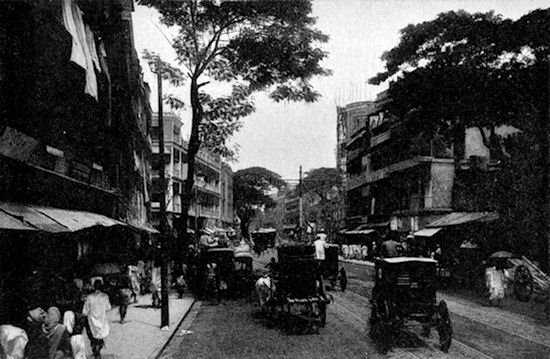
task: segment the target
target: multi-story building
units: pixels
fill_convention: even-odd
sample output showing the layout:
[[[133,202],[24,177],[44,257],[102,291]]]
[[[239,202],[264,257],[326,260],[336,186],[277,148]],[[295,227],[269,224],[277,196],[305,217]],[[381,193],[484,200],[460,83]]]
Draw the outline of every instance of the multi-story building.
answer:
[[[383,107],[388,95],[384,92],[379,94],[375,102],[366,106],[355,128],[349,126],[346,147],[346,155],[348,180],[347,187],[347,223],[349,228],[365,225],[389,224],[390,229],[404,232],[415,231],[453,211],[475,211],[481,208],[464,208],[458,204],[469,194],[459,193],[454,189],[456,180],[465,170],[483,163],[489,172],[493,165],[481,140],[481,136],[478,129],[467,129],[459,141],[435,135],[428,139],[421,133],[411,133],[408,120],[386,116]],[[362,104],[353,104],[348,106],[353,108]]]
[[[193,194],[193,199],[188,214],[188,227],[194,229],[213,228],[231,224],[234,220],[233,209],[233,197],[232,174],[231,168],[226,164],[222,164],[220,156],[202,148],[197,154]],[[172,113],[163,113],[163,122],[164,122],[166,197],[168,223],[172,225],[175,218],[181,216],[182,204],[182,194],[188,171],[187,156],[188,144],[181,135],[182,121],[178,116]],[[158,115],[154,113],[152,123],[153,145],[153,182],[152,207],[154,218],[154,222],[158,224],[158,217],[160,203],[159,166],[158,156],[159,152],[158,139]]]
[[[134,48],[132,18],[133,4],[131,0],[96,1],[86,0],[40,1],[10,0],[0,2],[0,172],[0,223],[4,243],[0,263],[10,266],[10,278],[0,280],[3,286],[16,278],[22,279],[37,267],[72,268],[85,256],[89,261],[112,260],[127,261],[145,241],[147,231],[155,232],[148,224],[151,141],[149,131],[151,112],[149,105],[149,87],[143,82],[138,57]]]

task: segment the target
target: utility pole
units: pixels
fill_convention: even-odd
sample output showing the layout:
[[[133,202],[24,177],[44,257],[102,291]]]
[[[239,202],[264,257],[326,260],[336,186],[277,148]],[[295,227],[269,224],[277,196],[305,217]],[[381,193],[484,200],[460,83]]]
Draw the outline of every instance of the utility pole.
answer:
[[[542,186],[543,186],[542,191],[543,209],[542,213],[543,217],[543,226],[545,247],[545,262],[541,267],[548,273],[550,273],[550,167],[550,88],[550,55],[547,55],[546,59],[547,77],[547,91],[546,112],[544,116],[542,116],[542,145],[541,151],[543,151],[542,156],[543,175]]]
[[[162,65],[159,60],[156,65],[158,92],[158,111],[159,143],[160,167],[159,172],[161,193],[160,198],[160,217],[161,261],[161,328],[169,326],[169,261],[167,253],[170,235],[167,231],[166,202],[165,158],[164,155],[164,131],[162,93]]]
[[[302,237],[303,223],[303,197],[302,184],[302,167],[300,164],[299,171],[299,187],[298,185],[299,193],[299,240],[301,241]]]

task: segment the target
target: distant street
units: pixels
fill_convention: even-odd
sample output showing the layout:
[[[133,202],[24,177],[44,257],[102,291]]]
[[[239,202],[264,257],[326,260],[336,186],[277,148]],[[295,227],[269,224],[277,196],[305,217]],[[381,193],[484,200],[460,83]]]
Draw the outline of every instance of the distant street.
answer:
[[[298,335],[288,334],[280,327],[269,327],[261,314],[259,305],[250,299],[224,301],[217,306],[205,302],[197,303],[178,330],[176,335],[167,347],[160,358],[508,358],[512,359],[525,358],[548,358],[549,347],[535,342],[520,334],[516,335],[456,314],[452,315],[454,331],[453,343],[448,354],[439,351],[438,333],[433,330],[429,339],[420,336],[420,326],[414,325],[398,333],[392,338],[390,351],[386,354],[382,352],[379,345],[371,340],[368,334],[368,319],[370,312],[369,298],[357,293],[369,293],[369,283],[358,279],[351,273],[349,290],[343,293],[338,288],[330,292],[335,299],[328,307],[326,327],[320,329],[319,334]],[[253,262],[256,268],[264,267],[273,254],[267,253]]]

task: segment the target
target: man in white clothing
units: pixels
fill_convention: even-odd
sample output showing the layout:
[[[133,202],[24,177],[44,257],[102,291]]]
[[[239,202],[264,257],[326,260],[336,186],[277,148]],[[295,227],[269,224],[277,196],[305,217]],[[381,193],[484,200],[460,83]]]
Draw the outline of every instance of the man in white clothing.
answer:
[[[100,351],[104,346],[104,339],[108,336],[110,329],[107,317],[107,312],[111,310],[111,306],[108,295],[101,291],[102,287],[101,281],[97,280],[93,284],[94,292],[87,296],[83,308],[82,313],[88,317],[89,331],[89,337],[91,342],[92,350],[94,358],[100,358]]]
[[[318,260],[325,260],[325,255],[326,239],[327,235],[323,233],[318,233],[314,242],[315,250],[315,259]]]

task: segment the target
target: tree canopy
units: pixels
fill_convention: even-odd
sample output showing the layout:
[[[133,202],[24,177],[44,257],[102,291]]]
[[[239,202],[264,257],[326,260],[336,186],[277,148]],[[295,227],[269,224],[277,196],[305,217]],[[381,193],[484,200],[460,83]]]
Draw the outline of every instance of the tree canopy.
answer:
[[[544,112],[547,72],[546,68],[550,20],[548,10],[536,10],[513,22],[491,12],[470,14],[464,11],[452,11],[438,15],[437,19],[406,27],[401,30],[401,40],[397,46],[383,54],[382,59],[386,61],[386,70],[371,79],[371,83],[377,84],[387,80],[391,81],[388,94],[391,99],[385,107],[390,114],[411,121],[411,129],[427,134],[448,134],[454,131],[461,132],[467,127],[486,128],[492,130],[489,136],[484,136],[484,141],[491,151],[496,149],[494,128],[500,125],[511,125],[523,131],[538,132],[537,120]]]
[[[188,148],[188,177],[183,191],[182,212],[177,224],[179,232],[186,236],[186,217],[192,197],[195,157],[201,146],[214,150],[226,157],[232,157],[236,154],[234,148],[229,148],[225,143],[232,134],[240,128],[242,119],[255,110],[251,95],[258,91],[268,92],[273,101],[297,101],[314,102],[320,95],[311,87],[310,80],[315,76],[325,76],[331,73],[319,64],[328,54],[316,45],[328,41],[328,37],[315,28],[316,19],[310,15],[311,0],[278,1],[272,0],[251,1],[173,0],[138,0],[139,4],[154,8],[161,14],[160,22],[178,31],[172,43],[177,56],[177,62],[183,69],[182,74],[189,88],[191,117],[191,131]],[[223,84],[215,89],[227,88],[226,94],[216,95],[206,90],[211,83]],[[181,73],[176,73],[179,82]]]
[[[315,28],[315,18],[310,16],[311,4],[309,0],[279,1],[268,0],[258,1],[234,1],[184,0],[180,1],[140,0],[139,3],[157,9],[161,15],[161,22],[168,26],[173,26],[179,31],[173,41],[178,63],[185,68],[185,75],[197,92],[191,91],[191,107],[200,110],[199,137],[201,143],[227,156],[235,155],[233,151],[225,145],[227,138],[240,128],[239,120],[254,111],[254,105],[249,96],[256,91],[268,91],[271,98],[276,101],[284,100],[313,102],[320,96],[310,85],[311,78],[318,75],[329,75],[330,71],[321,67],[320,62],[327,54],[314,44],[328,41],[328,37]],[[200,89],[212,82],[227,83],[231,89],[226,95],[215,97]]]
[[[281,190],[287,186],[286,182],[277,174],[269,170],[262,167],[250,167],[234,173],[233,183],[234,201],[234,207],[241,221],[241,230],[243,235],[248,234],[248,226],[260,208],[271,208],[277,204],[268,194],[275,189]]]
[[[309,192],[317,194],[321,199],[324,199],[334,186],[339,187],[341,183],[341,178],[339,173],[336,168],[329,168],[324,167],[318,168],[306,172],[304,178],[302,182],[302,188],[305,193]]]
[[[500,212],[502,233],[491,243],[496,247],[503,246],[545,261],[547,249],[545,239],[548,199],[548,57],[550,53],[550,9],[531,11],[516,21],[505,19],[491,12],[470,14],[464,11],[452,11],[438,15],[436,19],[407,27],[401,30],[401,40],[397,46],[383,54],[387,69],[371,79],[371,83],[391,82],[388,92],[389,101],[384,105],[387,112],[404,123],[403,130],[407,136],[421,135],[425,139],[434,136],[463,141],[465,128],[478,127],[492,158],[499,160],[499,172],[491,174],[472,171],[455,180],[453,196],[462,189],[470,193],[469,198],[458,196],[453,201],[462,201],[467,210],[491,209]],[[521,131],[506,139],[497,136],[496,127],[509,124]],[[455,159],[460,159],[455,150]]]

